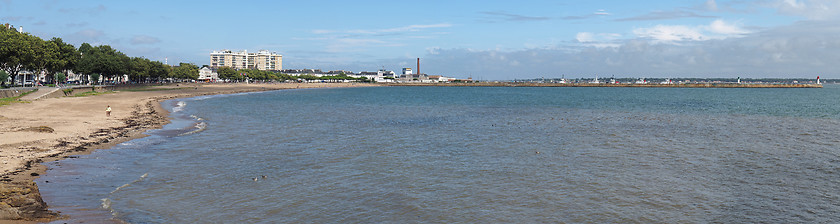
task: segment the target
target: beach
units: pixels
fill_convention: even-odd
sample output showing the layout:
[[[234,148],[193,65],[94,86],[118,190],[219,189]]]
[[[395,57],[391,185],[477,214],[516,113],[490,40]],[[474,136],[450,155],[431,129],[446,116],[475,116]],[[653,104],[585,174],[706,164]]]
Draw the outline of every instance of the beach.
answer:
[[[38,189],[33,180],[47,171],[41,163],[58,160],[80,154],[90,153],[93,149],[104,149],[129,140],[144,137],[143,131],[160,127],[168,122],[166,110],[161,107],[160,102],[167,99],[197,96],[302,88],[326,88],[371,86],[373,84],[349,83],[334,83],[224,84],[179,84],[146,87],[130,90],[120,90],[99,95],[80,97],[63,97],[38,100],[26,103],[18,103],[0,107],[0,178],[0,220],[46,221],[61,218],[60,214],[50,211],[48,205],[42,201]],[[105,110],[109,105],[112,109],[110,116],[106,116]]]

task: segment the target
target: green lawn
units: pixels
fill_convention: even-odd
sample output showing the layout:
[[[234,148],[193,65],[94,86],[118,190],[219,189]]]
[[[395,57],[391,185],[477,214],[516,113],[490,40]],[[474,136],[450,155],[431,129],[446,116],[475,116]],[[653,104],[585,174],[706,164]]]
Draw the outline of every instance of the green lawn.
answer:
[[[92,96],[105,94],[114,93],[113,91],[98,92],[94,91],[87,91],[89,92],[84,92],[72,95],[68,97],[79,97]]]
[[[137,92],[156,91],[174,90],[181,89],[193,89],[196,87],[183,87],[163,88],[151,88],[151,86],[146,86],[148,87],[142,87],[127,89],[121,90],[119,91],[133,92]]]
[[[38,90],[36,89],[37,90],[32,90],[24,93],[20,95],[15,97],[1,98],[0,99],[0,106],[11,105],[9,104],[16,103],[28,103],[28,101],[21,101],[17,99],[21,99],[20,98],[34,92]]]

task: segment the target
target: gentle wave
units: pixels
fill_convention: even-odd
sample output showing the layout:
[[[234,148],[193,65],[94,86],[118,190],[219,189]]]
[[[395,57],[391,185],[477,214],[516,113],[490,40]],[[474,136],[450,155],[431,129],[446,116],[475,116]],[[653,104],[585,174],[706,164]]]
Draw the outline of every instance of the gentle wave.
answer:
[[[172,108],[172,111],[173,113],[182,111],[187,104],[186,101],[178,101],[175,107]]]
[[[205,122],[197,122],[194,127],[195,129],[191,131],[181,134],[177,135],[179,136],[182,136],[189,135],[204,131],[206,129],[207,125],[207,123]]]

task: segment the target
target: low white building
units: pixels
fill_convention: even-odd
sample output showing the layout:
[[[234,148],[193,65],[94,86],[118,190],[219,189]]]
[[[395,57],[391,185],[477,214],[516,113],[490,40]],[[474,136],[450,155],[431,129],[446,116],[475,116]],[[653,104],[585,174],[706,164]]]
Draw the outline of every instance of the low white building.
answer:
[[[202,67],[199,71],[199,76],[197,80],[202,81],[206,81],[213,82],[219,79],[219,76],[217,72],[212,69],[208,67]]]
[[[352,77],[364,77],[370,80],[372,80],[376,82],[393,82],[393,78],[397,76],[395,74],[393,71],[389,71],[382,69],[376,72],[361,72],[354,76]]]

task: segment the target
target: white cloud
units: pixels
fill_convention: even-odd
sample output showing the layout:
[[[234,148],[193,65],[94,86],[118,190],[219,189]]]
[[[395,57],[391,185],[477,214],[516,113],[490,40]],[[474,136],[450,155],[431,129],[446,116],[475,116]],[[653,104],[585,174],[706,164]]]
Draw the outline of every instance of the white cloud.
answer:
[[[590,42],[594,41],[593,34],[588,32],[581,32],[576,35],[576,40],[579,42],[583,43]]]
[[[789,6],[796,8],[804,8],[804,3],[800,3],[796,1],[798,0],[783,0],[783,2],[787,4]]]
[[[711,39],[704,41],[696,41],[689,44],[673,44],[635,39],[615,41],[618,47],[602,48],[586,45],[574,49],[564,48],[538,48],[513,51],[458,49],[436,49],[436,54],[423,56],[427,74],[480,74],[488,79],[505,79],[547,77],[580,77],[593,73],[623,77],[645,76],[650,77],[783,77],[794,78],[822,76],[833,79],[839,75],[833,62],[840,61],[840,40],[840,24],[830,21],[804,21],[788,26],[772,28],[756,32],[743,34],[740,38]],[[692,39],[691,34],[696,32],[713,34],[703,26],[675,28],[671,26],[657,29],[662,32],[670,31],[678,39]],[[597,39],[598,34],[593,33],[592,37]],[[517,67],[511,66],[514,59]]]
[[[580,43],[584,46],[592,46],[600,48],[609,47],[615,47],[620,46],[615,41],[622,37],[620,34],[612,33],[601,33],[579,32],[576,36],[575,40]]]
[[[644,38],[651,39],[655,41],[662,42],[691,41],[707,40],[708,38],[700,32],[700,28],[678,25],[659,25],[649,28],[638,28],[633,30],[633,33],[639,37]]]
[[[680,25],[659,25],[649,28],[638,28],[633,30],[634,34],[641,38],[650,39],[656,42],[664,42],[671,43],[683,41],[703,41],[717,39],[723,39],[735,37],[740,37],[751,32],[740,27],[736,24],[729,23],[721,19],[713,20],[709,25],[693,26],[695,27]]]
[[[428,54],[432,55],[439,54],[440,48],[441,47],[428,47],[430,48],[426,48],[427,55]]]
[[[718,9],[717,4],[715,0],[708,0],[705,4],[706,9],[712,11],[717,11]]]
[[[382,29],[335,30],[317,29],[309,31],[317,37],[304,38],[304,40],[321,41],[325,42],[323,51],[335,53],[336,52],[358,52],[371,51],[372,48],[381,47],[400,47],[406,45],[405,41],[408,39],[432,39],[437,37],[428,32],[423,32],[424,35],[415,35],[419,32],[428,29],[452,27],[454,25],[447,23],[440,23],[436,24],[430,24],[410,25],[406,26]]]
[[[777,9],[779,13],[804,17],[813,20],[828,20],[840,18],[840,1],[834,0],[777,0],[770,6]]]
[[[542,21],[551,19],[550,17],[538,16],[532,16],[516,14],[509,13],[502,11],[497,11],[493,12],[479,12],[487,17],[484,19],[491,23],[498,22],[514,22],[535,21]]]
[[[412,25],[401,27],[380,30],[379,32],[415,32],[419,31],[423,29],[436,28],[445,28],[453,26],[451,25],[453,24],[445,23],[439,23],[439,24],[417,25]]]
[[[593,14],[598,15],[609,15],[611,14],[605,11],[607,10],[601,9],[598,10]]]
[[[749,32],[737,26],[738,25],[728,23],[720,19],[713,21],[709,26],[709,31],[713,32],[713,33],[726,35],[735,36],[741,35],[749,33]]]

